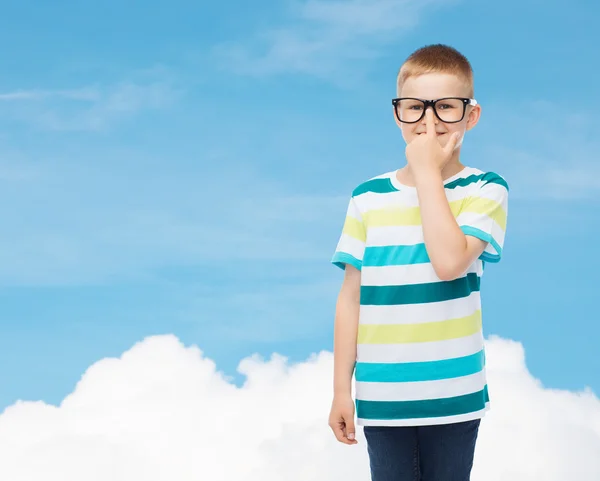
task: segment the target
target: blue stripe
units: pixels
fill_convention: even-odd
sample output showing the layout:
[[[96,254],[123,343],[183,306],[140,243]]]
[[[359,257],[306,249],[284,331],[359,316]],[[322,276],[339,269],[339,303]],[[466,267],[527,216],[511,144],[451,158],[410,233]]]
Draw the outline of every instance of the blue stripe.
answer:
[[[450,416],[455,416],[483,410],[489,401],[488,387],[486,386],[480,391],[465,395],[447,398],[435,399],[419,401],[378,401],[356,400],[356,406],[357,418],[368,419],[393,420],[394,419],[411,419],[430,418]]]
[[[461,230],[467,235],[471,235],[491,244],[498,254],[492,254],[487,252],[483,252],[480,257],[480,259],[490,262],[499,262],[502,254],[502,249],[498,242],[492,237],[492,235],[477,228],[470,226],[461,226]]]
[[[412,382],[440,380],[470,375],[480,372],[483,368],[485,363],[484,353],[483,349],[477,353],[467,356],[437,361],[398,363],[371,363],[357,362],[355,373],[356,381],[367,382]]]
[[[361,270],[362,265],[361,261],[350,254],[343,252],[335,252],[332,258],[331,262],[338,267],[345,270],[345,265],[349,264],[356,268],[356,269]]]
[[[377,267],[395,265],[405,265],[426,263],[430,262],[425,244],[421,243],[422,244],[410,245],[382,246],[368,247],[365,250],[363,264],[364,266]]]
[[[480,257],[481,261],[486,261],[492,263],[497,263],[500,261],[501,257],[498,255],[492,254],[485,252],[483,252]]]

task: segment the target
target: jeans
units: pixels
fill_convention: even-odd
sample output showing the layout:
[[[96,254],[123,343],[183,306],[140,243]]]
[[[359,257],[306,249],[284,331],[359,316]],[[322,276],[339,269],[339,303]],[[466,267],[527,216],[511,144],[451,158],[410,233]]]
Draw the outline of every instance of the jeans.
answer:
[[[394,427],[364,426],[364,433],[367,443],[372,481],[469,481],[472,467],[476,442],[480,423],[480,419],[452,424],[408,427]]]

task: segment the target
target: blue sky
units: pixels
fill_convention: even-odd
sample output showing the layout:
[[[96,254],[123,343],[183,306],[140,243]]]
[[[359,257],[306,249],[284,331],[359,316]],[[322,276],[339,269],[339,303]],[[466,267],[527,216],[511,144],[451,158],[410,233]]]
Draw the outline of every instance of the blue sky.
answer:
[[[0,411],[20,399],[60,403],[91,364],[105,357],[117,356],[148,335],[174,333],[186,344],[197,344],[224,372],[241,382],[235,366],[254,351],[268,357],[275,351],[298,361],[332,346],[333,311],[342,273],[328,263],[339,235],[350,190],[363,180],[404,165],[404,143],[390,113],[397,69],[410,52],[429,43],[448,43],[466,54],[475,69],[475,96],[483,108],[481,123],[465,137],[462,163],[502,174],[512,187],[503,263],[487,268],[482,287],[485,332],[523,342],[529,370],[548,387],[600,392],[600,362],[594,353],[600,331],[596,306],[600,194],[599,140],[593,128],[600,101],[596,92],[600,72],[589,51],[599,42],[596,2],[512,1],[496,4],[472,1],[274,2],[106,2],[98,3],[29,1],[4,5],[0,28],[0,267]]]

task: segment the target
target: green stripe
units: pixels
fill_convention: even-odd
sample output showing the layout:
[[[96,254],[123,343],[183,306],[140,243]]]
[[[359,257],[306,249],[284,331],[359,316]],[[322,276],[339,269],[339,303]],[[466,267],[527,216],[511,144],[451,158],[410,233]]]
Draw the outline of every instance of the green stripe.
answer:
[[[377,179],[373,179],[365,182],[360,185],[352,192],[352,196],[355,197],[368,192],[379,193],[389,193],[399,191],[391,183],[389,178],[379,178]]]
[[[419,401],[376,401],[356,400],[356,406],[357,418],[389,420],[396,419],[407,419],[430,418],[449,416],[454,416],[482,410],[489,401],[487,384],[481,391],[465,395],[447,398],[435,399]]]
[[[489,183],[493,183],[504,186],[508,192],[509,188],[509,187],[507,183],[504,178],[493,172],[489,172],[483,175],[482,180],[486,181],[484,185]]]
[[[385,246],[366,247],[364,255],[363,265],[373,267],[396,265],[405,265],[426,263],[430,262],[425,243],[413,245]]]
[[[497,174],[493,172],[489,172],[481,174],[473,174],[466,177],[457,179],[443,186],[447,189],[453,189],[457,187],[465,187],[471,184],[475,183],[479,181],[484,181],[484,185],[488,183],[495,183],[504,186],[508,192],[509,188],[507,182],[503,178]]]
[[[485,362],[483,349],[475,354],[457,358],[434,361],[398,363],[374,363],[356,362],[355,381],[366,382],[410,382],[431,381],[454,378],[471,375],[479,372],[483,369]]]
[[[476,273],[470,273],[463,277],[450,281],[444,281],[429,283],[394,286],[361,286],[360,301],[360,305],[392,305],[425,303],[438,302],[466,297],[475,291],[479,291],[480,287],[480,279]]]
[[[481,178],[486,174],[472,174],[463,178],[459,178],[455,180],[444,185],[445,189],[453,189],[457,187],[465,187],[469,185],[477,182],[481,180]]]

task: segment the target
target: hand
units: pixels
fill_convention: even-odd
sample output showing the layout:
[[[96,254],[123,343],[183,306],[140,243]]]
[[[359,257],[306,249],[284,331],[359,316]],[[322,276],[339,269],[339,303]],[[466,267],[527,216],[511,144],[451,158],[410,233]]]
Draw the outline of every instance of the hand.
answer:
[[[433,117],[434,114],[431,108],[426,109],[426,133],[419,135],[411,142],[406,146],[406,155],[407,161],[413,173],[417,174],[418,172],[435,170],[441,171],[446,164],[451,158],[460,136],[458,133],[453,134],[448,141],[446,146],[442,147],[437,137],[435,125]]]
[[[345,397],[334,396],[334,397],[329,418],[329,425],[338,441],[349,445],[358,443],[355,437],[355,427],[354,422],[355,406],[351,396],[349,395]]]

